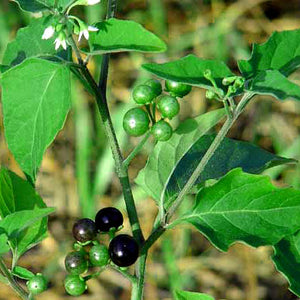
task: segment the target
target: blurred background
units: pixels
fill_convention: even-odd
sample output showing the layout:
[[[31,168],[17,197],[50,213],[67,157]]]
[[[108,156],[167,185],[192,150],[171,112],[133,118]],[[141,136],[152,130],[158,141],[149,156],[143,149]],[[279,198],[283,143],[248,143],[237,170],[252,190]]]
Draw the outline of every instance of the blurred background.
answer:
[[[263,43],[273,31],[300,28],[300,0],[281,1],[253,0],[224,1],[220,0],[121,0],[119,4],[117,17],[139,22],[162,38],[169,45],[166,53],[154,55],[134,53],[113,54],[111,61],[109,76],[109,101],[117,134],[125,156],[138,142],[138,138],[128,138],[122,128],[122,117],[132,104],[130,93],[133,86],[150,76],[139,67],[146,62],[165,62],[192,53],[204,58],[224,60],[237,73],[236,60],[249,58],[252,42]],[[72,87],[73,107],[68,117],[64,128],[46,153],[37,181],[37,189],[47,204],[56,207],[56,213],[49,218],[49,237],[41,244],[25,254],[19,264],[36,272],[42,272],[50,279],[50,289],[36,299],[48,300],[75,299],[65,294],[62,283],[65,276],[64,257],[72,248],[71,228],[75,220],[82,216],[93,218],[100,207],[113,205],[122,210],[126,219],[124,232],[130,232],[119,183],[115,174],[111,154],[93,100],[75,80]],[[266,247],[255,249],[239,244],[232,246],[228,253],[222,253],[212,247],[209,242],[191,227],[186,226],[174,229],[161,238],[151,250],[148,261],[145,294],[145,300],[172,299],[171,290],[175,288],[207,293],[218,299],[237,300],[284,300],[299,299],[288,291],[288,283],[275,269],[270,258],[273,249]],[[280,102],[267,97],[257,97],[231,131],[230,137],[255,143],[267,150],[286,157],[300,159],[300,104],[292,101]],[[105,271],[99,278],[89,281],[89,290],[79,299],[86,300],[96,300],[130,299],[130,287],[128,281],[113,271]],[[6,0],[0,0],[0,62],[8,42],[14,38],[18,29],[27,25],[31,18],[30,14],[21,12],[16,3]],[[203,90],[196,88],[182,102],[179,121],[219,107],[219,103],[206,101]],[[141,189],[134,185],[133,189],[144,232],[148,236],[157,211],[154,201],[147,197]],[[273,168],[266,172],[278,186],[293,186],[300,189],[300,166],[290,165]],[[103,0],[96,6],[77,9],[74,13],[91,24],[104,18],[107,2]],[[0,164],[22,175],[5,142],[3,131],[2,115],[0,113]],[[130,175],[132,182],[139,171],[145,164],[147,156],[155,144],[150,140],[142,152],[131,164]],[[13,300],[17,298],[9,288],[0,284],[0,300]],[[89,62],[90,69],[97,76],[99,69],[100,58]],[[292,79],[300,84],[300,73],[292,74]]]

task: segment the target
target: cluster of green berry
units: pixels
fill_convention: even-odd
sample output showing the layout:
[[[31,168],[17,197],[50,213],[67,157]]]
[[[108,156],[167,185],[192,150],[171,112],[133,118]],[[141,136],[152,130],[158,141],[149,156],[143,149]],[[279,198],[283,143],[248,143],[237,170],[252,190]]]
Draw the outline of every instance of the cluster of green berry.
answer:
[[[132,96],[133,100],[139,105],[145,107],[145,110],[140,107],[130,109],[125,115],[123,121],[123,127],[128,134],[134,136],[140,136],[144,134],[149,130],[150,123],[151,121],[151,132],[157,141],[167,141],[172,137],[173,130],[170,124],[164,119],[168,119],[170,120],[178,114],[180,109],[180,105],[177,98],[182,98],[188,94],[191,90],[191,86],[185,84],[167,80],[165,83],[165,91],[169,93],[163,94],[162,85],[158,80],[151,79],[142,84],[137,86],[133,89]],[[156,121],[156,111],[158,110],[161,116],[160,120]]]
[[[113,264],[119,267],[127,267],[135,263],[139,254],[139,248],[137,243],[134,238],[126,234],[115,235],[116,232],[123,228],[123,217],[121,213],[118,209],[111,207],[107,207],[98,211],[94,221],[90,219],[86,218],[78,220],[74,225],[72,231],[73,235],[76,240],[74,247],[75,251],[70,252],[65,259],[65,267],[68,273],[64,283],[66,292],[73,296],[78,296],[84,293],[87,288],[86,281],[94,276],[91,275],[83,277],[82,274],[86,273],[89,267],[105,267],[109,264]],[[108,247],[97,240],[97,233],[108,233],[111,239]]]

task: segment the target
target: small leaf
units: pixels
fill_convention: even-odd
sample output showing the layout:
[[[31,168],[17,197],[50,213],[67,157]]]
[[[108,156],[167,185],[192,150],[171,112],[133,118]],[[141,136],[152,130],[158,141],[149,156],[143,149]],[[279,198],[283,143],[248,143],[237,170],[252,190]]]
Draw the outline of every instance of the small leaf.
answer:
[[[160,197],[164,187],[174,168],[178,162],[195,141],[205,134],[219,122],[225,115],[225,109],[219,109],[201,115],[194,119],[188,119],[179,126],[172,136],[171,139],[166,142],[158,142],[154,148],[148,159],[146,166],[139,173],[136,179],[136,183],[142,187],[148,195],[151,195],[159,204]]]
[[[300,87],[294,83],[289,80],[277,70],[269,70],[265,71],[262,71],[258,73],[256,77],[252,81],[248,90],[256,93],[257,94],[261,94],[270,95],[280,100],[284,100],[290,98],[297,99],[295,100],[300,100]]]
[[[44,208],[47,206],[29,183],[12,172],[3,168],[0,171],[0,216],[3,218],[17,211],[29,210],[33,210],[37,207],[40,208]],[[15,240],[13,245],[15,246],[14,253],[17,258],[43,239],[46,235],[47,231],[47,218],[43,218],[32,225],[19,236],[17,240]]]
[[[19,4],[20,8],[25,11],[32,12],[37,12],[45,10],[47,10],[54,5],[54,0],[11,0]]]
[[[4,219],[0,220],[0,234],[4,233],[8,236],[8,240],[13,242],[14,241],[12,240],[17,238],[21,235],[23,230],[29,227],[37,221],[42,218],[47,216],[55,211],[55,209],[53,208],[42,208],[44,209],[25,210],[16,212],[5,217]]]
[[[97,32],[90,32],[89,42],[90,48],[89,55],[100,55],[106,53],[130,51],[145,52],[162,52],[167,50],[166,44],[155,35],[141,26],[141,25],[133,21],[115,19],[111,18],[112,19],[97,23],[95,26],[100,30]]]
[[[177,300],[214,300],[214,298],[206,294],[184,291],[177,290],[175,293],[176,299]]]
[[[261,71],[268,70],[277,70],[284,75],[288,76],[298,68],[300,64],[300,29],[295,30],[278,32],[274,32],[268,40],[264,43],[260,45],[254,44],[251,57],[249,60],[242,60],[238,63],[240,71],[242,72],[243,76],[248,77],[248,78],[254,76]]]
[[[207,60],[199,58],[194,55],[189,55],[182,58],[171,62],[160,64],[150,63],[152,64],[144,64],[142,67],[153,74],[163,79],[167,80],[171,80],[183,83],[208,89],[212,89],[212,84],[204,77],[204,73],[206,70],[210,70],[212,76],[215,80],[218,87],[223,89],[227,88],[222,84],[222,79],[225,77],[232,76],[234,75],[228,67],[222,61],[212,60]]]
[[[10,69],[2,75],[2,96],[5,134],[9,149],[10,149],[23,171],[27,174],[35,181],[36,175],[46,149],[53,140],[61,128],[62,128],[71,104],[70,97],[70,70],[63,65],[36,58],[31,58],[26,60],[19,65]]]
[[[58,52],[56,51],[53,43],[55,38],[55,36],[47,40],[43,40],[42,36],[45,29],[49,24],[49,17],[44,17],[42,18],[33,20],[29,26],[19,29],[16,37],[13,41],[9,43],[5,52],[2,63],[6,65],[5,72],[8,68],[7,66],[11,67],[19,64],[27,58],[39,56],[58,56],[63,59],[67,60],[67,51],[63,50]]]
[[[292,235],[287,236],[277,243],[274,247],[274,255],[272,258],[278,271],[279,271],[285,276],[288,281],[290,285],[290,290],[296,295],[300,298],[300,284],[299,280],[300,276],[300,231]]]
[[[212,186],[204,188],[198,193],[195,205],[192,210],[188,212],[175,221],[171,227],[182,222],[187,222],[192,224],[212,242],[214,246],[223,251],[227,251],[230,245],[236,242],[240,241],[255,247],[266,245],[274,245],[287,235],[295,233],[300,227],[300,191],[290,188],[280,189],[272,185],[269,178],[265,176],[243,173],[241,169],[234,169]]]
[[[29,270],[20,266],[15,266],[17,267],[14,267],[13,271],[13,275],[25,280],[29,280],[36,275]]]
[[[209,179],[217,179],[223,176],[229,171],[235,168],[240,167],[246,172],[255,174],[260,173],[269,168],[283,164],[297,162],[293,159],[288,159],[280,157],[268,152],[253,144],[246,142],[225,138],[221,143],[197,180],[195,184],[201,183]],[[212,135],[205,135],[195,142],[180,160],[175,167],[165,187],[164,194],[161,200],[163,200],[165,208],[168,208],[178,194],[182,189],[202,159],[216,136]]]

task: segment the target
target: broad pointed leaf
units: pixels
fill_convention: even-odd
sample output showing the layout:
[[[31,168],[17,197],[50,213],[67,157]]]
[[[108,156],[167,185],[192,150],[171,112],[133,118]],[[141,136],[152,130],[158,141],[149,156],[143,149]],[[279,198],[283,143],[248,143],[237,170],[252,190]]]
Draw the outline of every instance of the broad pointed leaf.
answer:
[[[204,73],[206,70],[210,70],[213,78],[214,78],[218,87],[223,89],[227,88],[222,84],[222,79],[225,77],[232,76],[234,75],[224,62],[215,60],[207,60],[199,58],[194,55],[189,55],[178,60],[172,61],[167,63],[159,64],[152,63],[150,64],[144,64],[142,67],[153,74],[163,79],[176,81],[184,83],[195,86],[211,89],[213,84],[204,77]]]
[[[5,169],[0,169],[0,215],[2,219],[15,212],[26,210],[33,210],[36,208],[45,208],[46,206],[43,201],[29,183],[10,171]],[[45,238],[47,233],[47,218],[43,218],[42,220],[37,221],[21,234],[15,242],[16,248],[14,252],[17,257],[21,256],[26,251]]]
[[[225,115],[224,109],[220,109],[201,115],[194,119],[187,120],[180,125],[174,133],[170,140],[166,142],[158,142],[149,157],[146,166],[139,173],[136,179],[136,183],[142,187],[145,191],[159,203],[160,196],[166,183],[171,175],[174,168],[180,159],[197,140],[215,126]]]
[[[300,230],[298,232],[292,235],[288,236],[284,238],[278,243],[274,247],[275,254],[272,258],[278,271],[280,271],[287,279],[290,285],[290,290],[294,293],[300,298],[300,284],[299,280],[300,276]]]
[[[266,70],[277,70],[284,75],[288,76],[298,68],[300,64],[300,29],[296,30],[278,32],[274,32],[270,38],[264,43],[260,45],[254,44],[251,57],[249,60],[243,60],[239,61],[238,65],[240,70],[245,77],[250,77],[254,76],[261,71]]]
[[[11,67],[19,64],[27,58],[39,56],[58,56],[62,58],[67,59],[67,51],[62,50],[58,52],[56,51],[53,43],[55,38],[55,36],[47,40],[43,40],[42,37],[44,31],[47,26],[49,26],[49,18],[44,17],[42,18],[33,20],[29,26],[19,29],[16,37],[13,41],[9,43],[5,52],[2,63],[5,65]],[[5,72],[7,70],[6,66]]]
[[[19,4],[20,8],[24,10],[24,11],[33,12],[37,12],[49,9],[49,8],[53,7],[54,3],[55,0],[11,0]]]
[[[245,172],[257,174],[262,172],[266,169],[283,164],[295,162],[295,159],[288,159],[280,157],[268,152],[253,144],[246,142],[225,138],[222,142],[197,180],[195,184],[201,183],[209,179],[217,179],[223,176],[229,171],[240,166]],[[205,135],[195,142],[187,152],[180,160],[174,169],[165,187],[163,200],[165,208],[169,206],[177,195],[185,185],[207,151],[216,136],[212,135]]]
[[[33,224],[38,220],[43,218],[54,212],[56,210],[53,208],[44,208],[40,209],[38,208],[33,210],[25,210],[16,212],[5,217],[4,219],[0,220],[0,234],[4,233],[8,236],[8,240],[15,244],[15,240],[22,235],[23,231],[29,227]]]
[[[63,125],[70,107],[70,70],[63,65],[36,58],[31,58],[26,60],[22,63],[6,72],[2,76],[2,95],[5,135],[8,146],[24,172],[28,174],[34,181],[45,151]]]
[[[90,32],[89,42],[91,55],[97,55],[105,53],[130,51],[145,52],[161,52],[166,51],[166,44],[155,35],[141,26],[141,25],[133,21],[115,19],[114,17],[110,19],[99,23],[95,25],[99,30],[98,32]]]
[[[265,176],[243,173],[241,169],[234,169],[212,186],[204,188],[199,192],[193,209],[182,216],[173,223],[173,226],[182,222],[187,222],[192,224],[202,233],[219,249],[223,251],[228,250],[229,246],[236,242],[241,241],[254,247],[266,245],[273,245],[279,242],[285,236],[295,233],[300,227],[300,191],[290,188],[280,189],[272,185],[270,179]]]
[[[176,300],[214,300],[214,298],[206,294],[200,293],[185,291],[178,290],[175,292]]]
[[[277,70],[268,70],[266,71],[262,71],[258,73],[249,86],[248,90],[256,93],[257,94],[261,94],[270,95],[280,100],[284,100],[290,98],[300,100],[300,86],[294,83],[289,80]]]

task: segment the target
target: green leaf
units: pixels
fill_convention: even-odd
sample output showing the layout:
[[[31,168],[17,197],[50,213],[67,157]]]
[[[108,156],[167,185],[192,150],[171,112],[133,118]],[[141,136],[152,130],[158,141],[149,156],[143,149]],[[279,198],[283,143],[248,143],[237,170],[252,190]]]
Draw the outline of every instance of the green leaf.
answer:
[[[267,169],[278,165],[295,162],[297,160],[283,158],[266,151],[251,143],[225,138],[221,143],[197,180],[195,184],[201,183],[209,179],[217,179],[223,176],[229,171],[240,166],[245,172],[257,174],[262,172]],[[187,182],[205,154],[216,136],[212,135],[205,135],[196,141],[176,165],[165,187],[163,201],[164,199],[164,205],[167,209],[171,203]]]
[[[89,42],[91,55],[97,55],[106,53],[130,51],[145,52],[161,52],[166,51],[167,48],[165,43],[155,35],[134,21],[122,20],[111,18],[112,19],[97,23],[95,26],[100,30],[97,32],[90,32]]]
[[[292,98],[300,101],[300,87],[296,84],[290,81],[283,75],[279,71],[275,70],[268,70],[259,72],[250,84],[248,90],[256,93],[257,94],[261,94],[270,95],[280,100],[284,100],[288,98]]]
[[[11,0],[19,4],[20,8],[25,11],[33,12],[37,12],[49,9],[51,7],[54,5],[54,0]]]
[[[36,275],[29,270],[20,266],[16,266],[16,268],[15,266],[12,272],[13,275],[25,280],[29,280]]]
[[[41,209],[37,208],[33,210],[28,210],[18,211],[5,217],[4,219],[0,220],[0,234],[4,233],[8,236],[8,240],[15,244],[15,240],[23,234],[23,231],[40,219],[47,216],[56,210],[53,208],[45,208]]]
[[[206,70],[210,70],[213,78],[215,79],[216,83],[219,88],[225,89],[224,85],[222,85],[222,79],[225,77],[232,76],[234,75],[228,67],[222,61],[212,60],[207,60],[199,58],[194,55],[189,55],[182,58],[171,62],[160,64],[150,63],[152,64],[144,64],[142,67],[153,74],[163,79],[171,80],[196,86],[208,89],[212,89],[212,84],[204,77],[204,73]]]
[[[6,72],[2,76],[2,95],[5,135],[8,146],[24,172],[28,174],[34,182],[44,153],[46,149],[53,140],[58,132],[63,126],[67,114],[70,108],[70,70],[63,65],[36,58],[31,58],[26,60],[22,63]]]
[[[272,185],[269,177],[258,175],[243,173],[241,169],[234,169],[212,186],[204,188],[198,193],[195,204],[192,210],[188,212],[175,221],[171,227],[182,222],[187,222],[192,224],[212,242],[214,246],[223,251],[228,250],[229,246],[238,241],[240,241],[255,247],[266,245],[273,245],[277,243],[285,236],[295,233],[300,227],[300,191],[290,188],[280,189]]]
[[[288,76],[298,68],[300,64],[300,29],[295,30],[278,32],[274,32],[268,40],[264,43],[260,45],[254,44],[251,57],[249,60],[242,60],[238,63],[240,71],[241,71],[244,77],[251,77],[256,75],[259,71],[268,70],[277,70],[284,75]]]
[[[282,273],[288,281],[290,285],[290,290],[300,298],[300,284],[299,280],[300,276],[300,231],[292,235],[287,236],[277,243],[274,247],[275,254],[272,258],[278,271]]]
[[[36,208],[44,208],[47,206],[29,183],[10,171],[5,169],[0,169],[0,216],[3,218],[17,211],[29,210],[33,210]],[[14,253],[18,257],[45,238],[47,231],[47,218],[43,218],[32,225],[20,235],[15,242],[16,246]]]
[[[180,125],[169,140],[166,142],[158,142],[154,148],[148,159],[146,166],[139,173],[136,179],[136,183],[142,187],[148,195],[155,199],[157,203],[159,203],[160,197],[166,183],[177,163],[188,150],[195,141],[205,134],[219,122],[225,115],[225,109],[219,109],[201,115],[194,119],[187,120]]]
[[[0,256],[4,254],[5,254],[10,251],[10,248],[8,244],[8,238],[6,234],[4,233],[0,233],[0,246],[1,244],[0,251]]]
[[[175,294],[176,298],[176,300],[214,300],[214,298],[206,294],[184,291],[177,290]]]
[[[9,43],[3,57],[3,64],[6,65],[5,71],[7,70],[7,66],[11,67],[19,64],[27,58],[39,56],[57,56],[66,60],[67,60],[67,51],[63,50],[58,52],[55,50],[54,43],[55,36],[47,40],[43,40],[42,36],[45,29],[49,24],[49,17],[45,17],[33,20],[28,27],[19,29],[16,37],[13,41]]]

